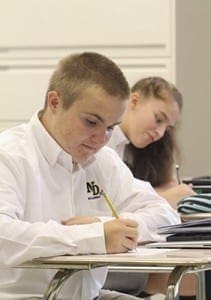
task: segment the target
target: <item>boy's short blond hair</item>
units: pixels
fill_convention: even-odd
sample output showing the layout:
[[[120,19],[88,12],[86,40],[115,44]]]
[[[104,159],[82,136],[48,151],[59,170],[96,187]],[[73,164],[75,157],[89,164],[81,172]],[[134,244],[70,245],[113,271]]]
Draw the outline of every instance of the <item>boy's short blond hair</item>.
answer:
[[[119,97],[120,100],[124,100],[129,97],[130,91],[128,83],[125,77],[120,69],[113,61],[102,55],[97,53],[87,52],[82,53],[70,55],[62,59],[59,63],[56,69],[52,75],[50,79],[48,90],[47,92],[52,91],[57,91],[63,102],[63,108],[66,109],[70,107],[74,100],[78,98],[83,91],[87,88],[91,86],[96,86],[100,87],[104,90],[110,95]]]

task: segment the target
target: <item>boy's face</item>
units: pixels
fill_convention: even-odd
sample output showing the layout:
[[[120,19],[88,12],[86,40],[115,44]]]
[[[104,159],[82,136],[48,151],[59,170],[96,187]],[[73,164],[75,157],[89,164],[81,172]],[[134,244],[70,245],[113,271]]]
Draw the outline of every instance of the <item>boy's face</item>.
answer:
[[[81,162],[85,162],[107,143],[111,135],[113,127],[120,122],[126,106],[126,100],[120,100],[116,97],[108,95],[104,90],[99,87],[93,86],[86,89],[79,98],[75,100],[73,104],[66,110],[63,109],[61,100],[56,92],[52,92],[57,99],[57,101],[54,99],[52,103],[53,107],[49,107],[50,109],[50,117],[48,120],[47,128],[50,128],[50,133],[63,149],[73,157],[73,161],[81,163]],[[49,100],[49,105],[51,106],[51,100]]]

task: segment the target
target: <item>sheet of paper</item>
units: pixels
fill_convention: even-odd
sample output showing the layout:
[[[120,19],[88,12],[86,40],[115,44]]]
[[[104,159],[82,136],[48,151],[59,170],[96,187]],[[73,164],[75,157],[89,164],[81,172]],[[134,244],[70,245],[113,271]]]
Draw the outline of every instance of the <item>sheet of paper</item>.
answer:
[[[133,255],[139,256],[143,256],[160,255],[158,254],[168,252],[173,250],[171,249],[157,249],[151,248],[139,247],[135,249],[135,250],[127,252],[128,253],[113,254],[111,255],[122,256],[135,256]]]

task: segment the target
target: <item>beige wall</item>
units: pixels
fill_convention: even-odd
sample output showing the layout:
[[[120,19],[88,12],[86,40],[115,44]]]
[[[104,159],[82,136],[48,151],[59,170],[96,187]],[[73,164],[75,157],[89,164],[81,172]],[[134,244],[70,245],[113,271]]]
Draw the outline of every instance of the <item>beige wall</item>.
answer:
[[[181,143],[182,150],[183,162],[181,167],[182,175],[192,176],[211,174],[211,0],[176,0],[176,81],[177,85],[181,90],[183,94],[185,103],[184,107],[183,118],[179,134]]]
[[[175,0],[118,0],[108,0],[104,1],[94,0],[62,0],[58,1],[48,0],[22,0],[18,1],[7,0],[1,8],[0,13],[0,100],[1,107],[0,114],[0,131],[16,124],[28,120],[35,111],[43,106],[45,93],[50,75],[59,59],[70,53],[82,51],[96,51],[106,55],[114,60],[122,69],[131,85],[137,80],[146,76],[161,76],[175,82]],[[162,10],[162,19],[158,12]]]
[[[64,18],[55,24],[56,30],[52,28],[48,12],[50,0],[43,1],[39,0],[21,0],[24,10],[20,8],[19,3],[8,0],[0,12],[0,39],[0,103],[3,108],[0,112],[0,130],[29,118],[33,111],[43,103],[43,97],[49,75],[58,59],[67,53],[84,49],[100,51],[114,59],[122,68],[131,84],[140,77],[151,75],[159,75],[174,81],[176,76],[176,83],[183,93],[185,103],[180,136],[183,160],[181,169],[184,176],[211,174],[211,160],[210,156],[211,144],[210,131],[211,127],[210,122],[211,107],[210,102],[211,65],[210,61],[211,43],[210,33],[211,25],[211,0],[159,0],[133,0],[132,10],[127,9],[131,5],[129,0],[125,0],[123,5],[121,0],[103,2],[108,13],[112,11],[115,16],[106,23],[107,14],[103,20],[97,12],[102,9],[97,0],[92,0],[86,8],[95,14],[92,19],[85,9],[82,13],[81,8],[88,1],[82,0],[61,0],[59,4],[55,1],[50,13],[57,15],[58,7],[62,6],[65,12],[72,13],[71,18]],[[86,20],[86,29],[93,34],[87,35],[77,17],[80,12],[81,20]],[[157,14],[158,10],[162,11],[162,18]],[[174,18],[174,6],[176,6],[176,18]],[[175,20],[176,22],[176,44],[175,41]],[[175,71],[175,51],[176,53],[176,72]],[[14,36],[14,27],[18,33]],[[99,21],[102,26],[95,26]],[[93,10],[91,4],[98,10]],[[40,23],[36,21],[39,15]],[[74,34],[76,27],[78,34]],[[133,20],[128,23],[124,20]],[[22,99],[17,104],[17,99]],[[121,13],[118,12],[121,6]],[[7,34],[4,33],[7,27]],[[27,22],[27,31],[25,26]]]

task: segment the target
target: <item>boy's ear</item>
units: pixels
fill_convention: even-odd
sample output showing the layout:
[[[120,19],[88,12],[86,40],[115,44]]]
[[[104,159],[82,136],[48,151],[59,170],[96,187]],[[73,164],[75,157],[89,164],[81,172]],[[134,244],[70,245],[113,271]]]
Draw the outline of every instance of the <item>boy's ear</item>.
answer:
[[[53,112],[57,110],[61,102],[60,98],[58,94],[59,93],[55,91],[52,91],[48,92],[47,98],[48,106],[51,110]]]
[[[129,102],[129,106],[133,109],[134,109],[140,100],[141,99],[141,95],[137,92],[132,92],[130,96]]]

